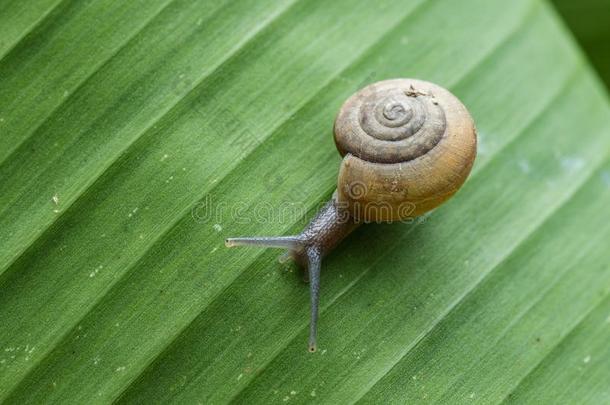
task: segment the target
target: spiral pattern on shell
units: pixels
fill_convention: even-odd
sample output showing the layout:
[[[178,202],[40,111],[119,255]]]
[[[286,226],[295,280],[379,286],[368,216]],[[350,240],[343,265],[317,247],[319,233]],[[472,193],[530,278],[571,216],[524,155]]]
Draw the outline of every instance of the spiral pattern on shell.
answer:
[[[359,157],[373,162],[390,163],[411,160],[425,154],[439,143],[444,134],[446,127],[446,117],[434,97],[416,90],[412,85],[407,89],[396,86],[371,86],[365,89],[356,97],[351,100],[350,108],[345,111],[347,115],[338,120],[339,126],[347,122],[351,127],[348,137],[342,139],[343,149]]]
[[[355,94],[344,103],[336,119],[334,128],[335,142],[340,153],[345,156],[339,173],[338,192],[339,201],[346,203],[353,216],[368,221],[391,221],[419,215],[435,207],[453,195],[465,180],[470,171],[476,152],[476,134],[472,118],[461,102],[447,90],[432,83],[411,79],[395,79],[375,83],[366,87]],[[376,213],[367,213],[362,204],[375,207]],[[358,198],[354,198],[354,183],[358,184]]]

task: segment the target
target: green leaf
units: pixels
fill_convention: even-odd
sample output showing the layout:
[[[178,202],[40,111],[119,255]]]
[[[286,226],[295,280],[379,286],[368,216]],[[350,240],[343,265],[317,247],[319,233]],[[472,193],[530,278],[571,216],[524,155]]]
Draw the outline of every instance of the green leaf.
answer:
[[[578,1],[568,0],[553,0],[553,3],[583,48],[591,62],[608,87],[610,87],[610,48],[608,44],[610,40],[610,25],[608,21],[610,17],[610,3],[606,0],[582,0]]]
[[[0,400],[9,403],[178,403],[271,402],[378,403],[463,402],[600,403],[609,402],[610,274],[610,152],[610,106],[607,95],[549,5],[538,0],[384,1],[377,2],[270,0],[195,2],[183,0],[75,2],[33,0],[26,6],[11,1],[0,13],[0,221]],[[334,115],[346,97],[370,82],[395,77],[418,77],[449,87],[471,110],[479,131],[479,152],[473,173],[462,190],[447,204],[411,224],[366,225],[358,229],[323,264],[319,352],[307,353],[309,291],[295,268],[276,263],[277,251],[223,248],[225,236],[290,234],[299,230],[334,189],[340,160],[331,138]]]

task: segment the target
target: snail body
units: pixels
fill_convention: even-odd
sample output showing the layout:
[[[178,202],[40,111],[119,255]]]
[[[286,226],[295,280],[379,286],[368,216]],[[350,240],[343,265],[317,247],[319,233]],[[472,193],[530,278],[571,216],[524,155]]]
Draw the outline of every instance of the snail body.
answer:
[[[228,247],[248,245],[288,249],[284,259],[289,257],[308,269],[311,295],[311,316],[309,350],[316,351],[316,342],[321,260],[352,231],[360,224],[370,222],[390,222],[410,219],[433,209],[454,195],[469,175],[476,155],[476,131],[472,118],[464,105],[446,89],[429,82],[412,79],[392,79],[371,84],[351,96],[341,107],[334,125],[334,137],[337,148],[343,159],[339,170],[337,190],[300,235],[280,237],[230,238],[225,242]]]

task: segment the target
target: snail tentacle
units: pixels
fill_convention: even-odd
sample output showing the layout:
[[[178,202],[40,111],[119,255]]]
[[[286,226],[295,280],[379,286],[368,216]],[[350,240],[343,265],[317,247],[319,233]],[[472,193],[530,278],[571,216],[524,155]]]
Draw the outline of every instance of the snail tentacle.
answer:
[[[359,226],[338,203],[334,195],[315,216],[301,234],[294,236],[266,237],[251,237],[229,238],[225,240],[225,245],[229,247],[242,246],[253,246],[288,249],[286,253],[280,256],[279,260],[283,262],[292,259],[303,267],[307,268],[309,275],[311,309],[310,332],[308,351],[315,352],[317,348],[317,326],[319,313],[320,275],[323,257],[328,253],[350,233]]]
[[[279,237],[250,237],[228,238],[225,241],[225,247],[246,246],[254,246],[270,248],[278,248],[295,250],[302,247],[303,241],[299,236],[283,236]]]
[[[310,290],[311,310],[309,344],[309,351],[314,353],[317,349],[317,328],[319,307],[320,289],[320,277],[322,257],[321,252],[319,247],[311,247],[306,250],[308,261],[308,267]]]

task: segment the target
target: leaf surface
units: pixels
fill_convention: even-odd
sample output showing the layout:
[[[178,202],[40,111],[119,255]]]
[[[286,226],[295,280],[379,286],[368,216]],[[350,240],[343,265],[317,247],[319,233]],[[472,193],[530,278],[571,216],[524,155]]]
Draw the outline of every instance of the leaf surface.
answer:
[[[600,403],[609,400],[607,355],[609,294],[610,108],[606,92],[549,6],[537,0],[491,1],[255,1],[200,3],[167,0],[150,2],[34,2],[26,9],[6,8],[0,22],[17,12],[0,61],[0,322],[0,399],[10,403],[67,402],[179,403],[392,402],[556,402],[570,397],[576,402]],[[461,98],[473,114],[479,131],[479,152],[471,178],[450,202],[411,224],[369,225],[359,228],[323,263],[320,350],[313,356],[306,351],[309,293],[297,269],[276,263],[277,251],[223,248],[225,236],[296,233],[334,189],[340,160],[331,137],[334,116],[345,98],[368,83],[394,77],[416,77],[442,84]]]

